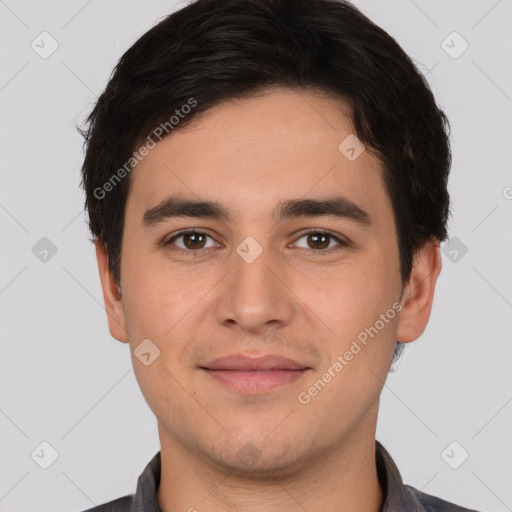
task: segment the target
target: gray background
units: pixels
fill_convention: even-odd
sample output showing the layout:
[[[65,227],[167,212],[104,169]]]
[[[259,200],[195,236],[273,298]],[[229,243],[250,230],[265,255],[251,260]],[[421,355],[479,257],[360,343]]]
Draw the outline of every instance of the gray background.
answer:
[[[0,0],[0,173],[0,225],[2,236],[0,275],[0,512],[81,510],[135,491],[137,477],[159,448],[155,419],[144,401],[133,374],[128,346],[112,339],[108,332],[94,253],[83,215],[83,192],[78,188],[83,142],[73,126],[87,115],[120,56],[137,38],[180,4],[168,1],[44,1]],[[454,160],[450,182],[453,218],[449,223],[451,242],[443,248],[443,268],[438,284],[430,323],[422,337],[409,347],[403,362],[388,379],[382,397],[377,437],[394,457],[406,483],[459,504],[487,511],[512,511],[512,381],[510,377],[512,300],[512,171],[510,161],[512,106],[512,2],[508,0],[396,0],[383,2],[360,0],[354,3],[399,41],[425,74],[451,122]],[[58,42],[58,49],[45,60],[31,48],[31,42],[50,49],[50,40],[40,43],[43,30]],[[457,470],[448,466],[441,454],[453,440],[461,446],[448,451],[452,465],[459,462],[463,448],[470,456]],[[50,449],[43,444],[43,458],[40,444],[47,441],[59,455],[47,470],[38,465],[49,461]],[[57,248],[56,255],[40,253],[47,237]],[[470,47],[457,58],[464,42],[451,32],[458,31]]]

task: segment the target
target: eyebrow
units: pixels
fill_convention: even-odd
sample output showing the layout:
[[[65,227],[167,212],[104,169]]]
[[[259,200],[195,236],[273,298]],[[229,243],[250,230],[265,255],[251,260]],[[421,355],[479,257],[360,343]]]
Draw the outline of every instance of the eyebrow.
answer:
[[[336,196],[328,199],[299,199],[287,200],[278,205],[273,214],[272,218],[277,222],[287,219],[301,217],[310,217],[333,216],[351,221],[363,227],[368,227],[372,224],[370,214],[344,196]],[[229,221],[234,218],[233,212],[219,202],[213,201],[188,199],[181,196],[170,196],[157,205],[144,212],[142,223],[143,228],[149,228],[173,218],[205,218]]]

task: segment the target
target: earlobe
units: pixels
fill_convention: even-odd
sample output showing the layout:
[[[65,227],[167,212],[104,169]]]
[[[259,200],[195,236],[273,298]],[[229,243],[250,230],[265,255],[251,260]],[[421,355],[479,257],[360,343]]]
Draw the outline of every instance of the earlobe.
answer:
[[[410,279],[404,290],[401,302],[402,306],[397,329],[397,340],[403,343],[407,343],[415,340],[425,331],[431,312],[436,282],[441,270],[441,257],[438,239],[431,239],[415,254]]]
[[[128,342],[128,335],[125,322],[124,307],[121,295],[121,290],[115,281],[108,265],[108,257],[105,248],[101,242],[96,239],[95,245],[98,268],[102,288],[105,307],[110,334],[116,339],[121,342]]]

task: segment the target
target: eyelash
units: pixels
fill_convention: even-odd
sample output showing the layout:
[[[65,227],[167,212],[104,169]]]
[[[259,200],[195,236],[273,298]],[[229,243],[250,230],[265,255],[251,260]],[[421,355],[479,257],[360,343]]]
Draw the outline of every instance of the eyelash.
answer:
[[[317,229],[312,229],[303,233],[295,240],[297,241],[306,236],[311,234],[326,235],[339,244],[340,247],[327,249],[305,249],[313,252],[314,253],[328,253],[335,252],[349,246],[349,244],[333,234],[331,232]],[[196,229],[186,229],[188,230],[183,230],[175,234],[170,238],[163,241],[163,245],[167,247],[171,246],[175,240],[184,235],[189,234],[194,234],[205,235],[213,239],[213,237],[207,233]],[[213,249],[213,247],[202,249],[192,250],[194,249],[184,249],[177,247],[173,247],[171,250],[181,254],[192,257],[197,256],[201,256],[205,250]]]

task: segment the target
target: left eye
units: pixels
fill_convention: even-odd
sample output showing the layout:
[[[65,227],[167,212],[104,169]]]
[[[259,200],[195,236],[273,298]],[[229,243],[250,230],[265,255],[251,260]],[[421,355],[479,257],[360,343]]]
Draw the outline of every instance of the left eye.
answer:
[[[348,245],[345,242],[332,234],[327,232],[317,231],[311,231],[313,232],[304,233],[298,240],[305,238],[308,245],[308,247],[303,247],[306,249],[321,250],[330,249],[330,242],[336,241],[339,245],[344,246]]]

